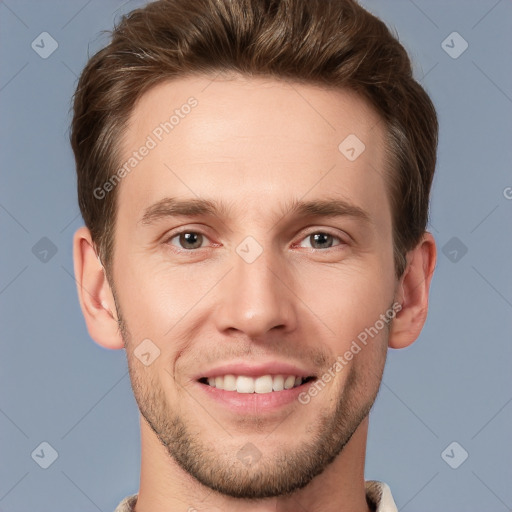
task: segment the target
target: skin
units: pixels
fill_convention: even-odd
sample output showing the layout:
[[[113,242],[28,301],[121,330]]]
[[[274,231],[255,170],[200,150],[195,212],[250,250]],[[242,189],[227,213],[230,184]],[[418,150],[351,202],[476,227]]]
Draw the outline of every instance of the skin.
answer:
[[[394,272],[391,211],[383,170],[385,166],[384,127],[374,110],[352,92],[257,78],[225,77],[190,77],[158,85],[145,94],[135,106],[122,145],[127,158],[164,119],[193,95],[199,103],[118,185],[118,206],[111,283],[98,259],[87,227],[79,228],[74,237],[74,259],[80,302],[90,335],[101,347],[126,350],[133,390],[141,412],[142,464],[137,512],[184,510],[232,511],[368,511],[364,486],[364,464],[369,412],[379,388],[388,348],[408,347],[418,336],[427,316],[429,286],[437,255],[433,238],[428,232],[407,256],[407,269],[399,279]],[[307,405],[295,401],[271,412],[255,411],[237,415],[202,392],[193,376],[218,364],[234,361],[287,361],[322,377],[364,329],[371,326],[396,302],[403,308]],[[223,201],[232,209],[229,215],[160,216],[151,223],[140,222],[145,210],[166,197]],[[341,199],[364,212],[368,219],[348,214],[336,217],[296,216],[290,208],[290,201]],[[337,147],[350,134],[356,134],[367,148],[355,161],[349,161]],[[261,256],[248,264],[235,250],[250,235],[262,246]],[[161,354],[147,367],[133,353],[143,339],[150,339]],[[249,442],[257,448],[260,458],[248,467],[236,455]],[[175,232],[202,233],[190,243]]]

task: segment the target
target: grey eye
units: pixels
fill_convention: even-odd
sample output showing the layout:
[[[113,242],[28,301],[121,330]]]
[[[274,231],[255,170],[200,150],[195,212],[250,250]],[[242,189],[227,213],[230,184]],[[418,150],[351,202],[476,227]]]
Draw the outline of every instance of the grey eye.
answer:
[[[193,232],[183,232],[176,235],[170,239],[170,243],[179,247],[186,250],[190,250],[199,248],[202,246],[204,237],[201,233]],[[176,239],[178,239],[178,244],[171,242]]]
[[[309,235],[303,240],[305,241],[307,240],[311,243],[305,247],[310,247],[314,249],[324,249],[332,247],[334,245],[338,245],[332,242],[336,239],[341,240],[335,236],[328,233],[321,232],[317,232]]]

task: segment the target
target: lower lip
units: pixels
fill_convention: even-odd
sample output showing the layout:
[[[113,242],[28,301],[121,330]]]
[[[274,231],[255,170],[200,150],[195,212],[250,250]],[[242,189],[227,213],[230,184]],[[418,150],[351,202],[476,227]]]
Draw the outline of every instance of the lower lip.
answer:
[[[312,380],[291,389],[266,393],[239,393],[235,391],[230,391],[222,390],[197,381],[197,383],[202,390],[208,397],[235,412],[242,413],[262,413],[275,411],[298,400],[297,399],[300,394],[306,391],[315,380]]]

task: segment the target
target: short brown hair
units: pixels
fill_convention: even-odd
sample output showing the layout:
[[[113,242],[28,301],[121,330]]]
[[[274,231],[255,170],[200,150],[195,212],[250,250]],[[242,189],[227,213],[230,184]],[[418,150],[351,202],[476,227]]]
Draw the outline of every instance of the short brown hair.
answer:
[[[406,266],[405,254],[417,245],[426,229],[431,185],[436,161],[438,126],[435,109],[424,89],[412,77],[411,63],[405,50],[383,22],[365,10],[353,0],[157,0],[123,17],[112,32],[111,42],[90,59],[80,77],[74,99],[74,113],[71,132],[71,142],[76,161],[80,210],[107,271],[110,267],[113,250],[116,212],[116,189],[100,200],[92,193],[114,175],[120,163],[120,141],[136,101],[153,86],[161,82],[193,75],[209,75],[220,72],[233,72],[248,76],[261,76],[355,91],[370,102],[385,123],[389,164],[387,184],[392,207],[395,266],[397,276],[401,276]]]

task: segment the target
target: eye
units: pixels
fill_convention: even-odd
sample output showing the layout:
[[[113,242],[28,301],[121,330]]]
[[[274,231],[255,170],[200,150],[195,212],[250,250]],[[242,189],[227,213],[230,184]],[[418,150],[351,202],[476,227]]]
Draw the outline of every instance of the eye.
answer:
[[[306,238],[302,239],[305,241],[309,241],[311,245],[307,246],[302,245],[303,241],[300,245],[302,247],[309,247],[315,249],[327,249],[333,247],[333,240],[338,240],[340,243],[334,245],[342,245],[343,243],[340,237],[324,232],[319,231],[314,233],[309,234]]]
[[[202,244],[204,240],[208,240],[208,238],[201,233],[192,231],[183,231],[175,234],[166,241],[170,244],[185,250],[191,250],[201,248]],[[177,243],[172,242],[177,239]]]
[[[166,243],[174,246],[182,250],[191,251],[205,247],[203,243],[209,240],[205,235],[199,232],[189,230],[176,233],[169,237]],[[323,231],[319,231],[310,234],[303,239],[299,245],[301,247],[316,249],[329,249],[329,248],[344,244],[343,240],[337,236]],[[336,239],[339,243],[333,243]],[[304,245],[305,241],[309,245]]]

